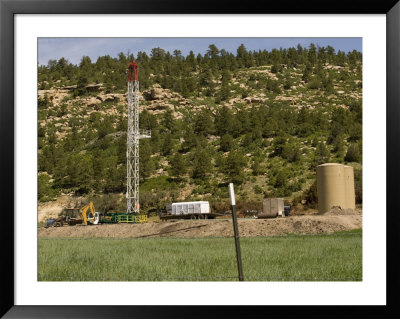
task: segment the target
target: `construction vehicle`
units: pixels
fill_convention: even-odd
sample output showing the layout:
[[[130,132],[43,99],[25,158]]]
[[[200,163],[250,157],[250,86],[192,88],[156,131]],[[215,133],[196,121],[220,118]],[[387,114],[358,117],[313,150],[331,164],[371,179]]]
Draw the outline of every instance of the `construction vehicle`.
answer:
[[[46,220],[46,224],[45,226],[46,228],[51,227],[61,227],[67,225],[71,225],[82,224],[83,220],[83,219],[80,214],[79,209],[68,208],[64,208],[57,218],[50,218]]]
[[[65,208],[61,213],[58,218],[50,218],[46,220],[46,228],[51,227],[59,227],[67,225],[71,226],[81,224],[86,225],[91,224],[95,225],[99,223],[100,219],[100,213],[95,212],[94,206],[91,201],[89,204],[80,209],[79,213],[76,213],[77,209]]]
[[[83,219],[83,225],[93,224],[94,225],[98,224],[100,220],[100,213],[96,212],[95,211],[94,207],[93,202],[90,202],[88,205],[84,206],[81,210],[81,215]]]
[[[50,218],[46,220],[46,223],[45,228],[52,227],[60,227],[64,225],[65,219],[64,217],[60,217],[56,218]]]

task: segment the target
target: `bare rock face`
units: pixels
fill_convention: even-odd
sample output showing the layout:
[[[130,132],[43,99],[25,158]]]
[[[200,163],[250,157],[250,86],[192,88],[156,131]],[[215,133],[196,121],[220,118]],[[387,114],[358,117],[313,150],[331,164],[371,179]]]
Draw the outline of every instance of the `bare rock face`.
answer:
[[[265,100],[259,97],[251,97],[251,103],[261,103]]]
[[[106,96],[104,95],[99,95],[95,97],[101,102],[104,102],[106,98]]]
[[[63,99],[69,95],[69,91],[64,89],[56,88],[52,88],[48,90],[38,90],[38,98],[44,98],[45,96],[55,105],[56,105],[60,104],[63,100]]]
[[[151,105],[147,106],[147,110],[160,110],[173,109],[173,105],[168,103],[160,102],[156,103],[152,103]]]
[[[154,84],[153,87],[148,90],[144,91],[143,92],[142,94],[144,99],[148,101],[159,100],[163,98],[163,90],[160,86],[159,84]]]
[[[92,97],[88,99],[85,104],[88,106],[93,107],[93,106],[97,106],[97,104],[101,103],[101,101],[95,97]]]
[[[102,102],[118,102],[120,100],[120,96],[117,96],[117,94],[98,94],[96,98]]]
[[[61,88],[65,90],[71,91],[77,88],[77,85],[71,85],[69,86],[65,86]]]
[[[152,101],[153,100],[155,100],[162,99],[164,96],[162,88],[153,88],[152,87],[150,95],[151,94]]]
[[[248,104],[252,103],[251,102],[251,97],[247,97],[243,99],[245,100],[244,101]]]
[[[151,89],[144,92],[143,91],[143,96],[145,100],[150,101],[157,100],[161,100],[165,98],[169,98],[168,99],[177,97],[179,98],[180,97],[179,94],[173,93],[166,89],[162,89],[159,84],[155,84]]]
[[[103,85],[101,84],[91,83],[93,84],[88,84],[85,88],[87,91],[94,92],[100,91],[103,87]]]
[[[229,104],[241,103],[242,101],[240,97],[236,97],[234,98],[233,98],[229,100]]]

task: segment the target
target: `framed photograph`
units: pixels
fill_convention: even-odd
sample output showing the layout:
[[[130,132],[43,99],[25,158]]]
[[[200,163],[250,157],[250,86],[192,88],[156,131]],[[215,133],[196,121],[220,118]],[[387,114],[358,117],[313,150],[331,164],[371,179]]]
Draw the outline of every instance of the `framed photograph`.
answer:
[[[177,1],[162,3],[154,1],[103,1],[94,5],[91,1],[0,1],[1,32],[0,115],[4,220],[3,239],[1,315],[7,318],[121,317],[202,316],[212,311],[218,315],[233,311],[245,314],[259,306],[278,305],[267,310],[272,313],[308,314],[308,306],[335,306],[335,313],[350,315],[367,312],[372,304],[384,317],[398,313],[394,291],[395,245],[398,241],[394,183],[397,179],[399,116],[399,25],[400,4],[393,0],[379,4],[373,1],[284,3],[258,4],[227,8],[221,3],[203,3],[200,7]]]

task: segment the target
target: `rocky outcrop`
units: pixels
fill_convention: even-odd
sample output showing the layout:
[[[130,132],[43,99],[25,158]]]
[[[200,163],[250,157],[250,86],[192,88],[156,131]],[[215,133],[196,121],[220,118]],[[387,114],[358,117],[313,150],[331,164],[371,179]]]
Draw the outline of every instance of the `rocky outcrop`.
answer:
[[[66,96],[67,98],[70,94],[71,93],[67,90],[62,88],[52,88],[48,90],[38,90],[38,98],[39,98],[43,99],[45,96],[55,105],[57,105],[61,103]]]
[[[248,97],[247,97],[241,100],[241,102],[248,103],[246,104],[251,104],[262,103],[266,101],[268,99],[258,96],[250,96]]]
[[[123,100],[124,97],[123,94],[100,94],[95,97],[102,102],[113,102],[117,103],[122,100]]]
[[[143,92],[143,96],[145,100],[149,101],[167,99],[176,98],[180,98],[182,97],[178,94],[170,91],[171,90],[161,88],[161,86],[157,84],[156,83],[153,87],[148,90]]]
[[[163,110],[172,109],[173,111],[174,106],[171,104],[164,102],[156,102],[158,103],[153,103],[147,106],[147,107],[145,106],[146,109],[150,111],[159,110]]]
[[[92,107],[96,106],[101,103],[101,101],[95,97],[91,97],[87,99],[84,102],[87,106]]]
[[[165,98],[163,97],[168,97],[164,93],[162,88],[152,88],[150,92],[150,96],[152,100],[157,100]]]
[[[89,84],[84,88],[89,92],[97,92],[102,90],[103,89],[103,85],[102,84],[98,84],[92,83],[93,84]]]

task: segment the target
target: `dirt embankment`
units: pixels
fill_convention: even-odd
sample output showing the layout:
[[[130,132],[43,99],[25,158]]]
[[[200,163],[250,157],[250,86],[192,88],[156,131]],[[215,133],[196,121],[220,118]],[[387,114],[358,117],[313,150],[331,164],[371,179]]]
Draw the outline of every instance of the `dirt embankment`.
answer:
[[[48,218],[55,218],[59,216],[62,212],[64,208],[80,208],[87,204],[84,197],[71,197],[67,195],[59,196],[56,201],[44,202],[45,203],[38,202],[38,222],[44,222]]]
[[[233,236],[232,219],[218,219],[216,220],[183,220],[160,222],[151,222],[143,224],[109,224],[85,226],[80,225],[59,227],[39,228],[37,236],[45,238],[66,237],[78,237],[89,238],[98,237],[121,238],[174,237],[229,237]],[[330,233],[338,231],[343,231],[362,228],[362,215],[360,210],[339,214],[328,213],[323,215],[313,214],[315,215],[290,216],[285,218],[263,219],[238,219],[239,233],[241,237],[274,236],[280,236],[290,234],[309,234]]]

